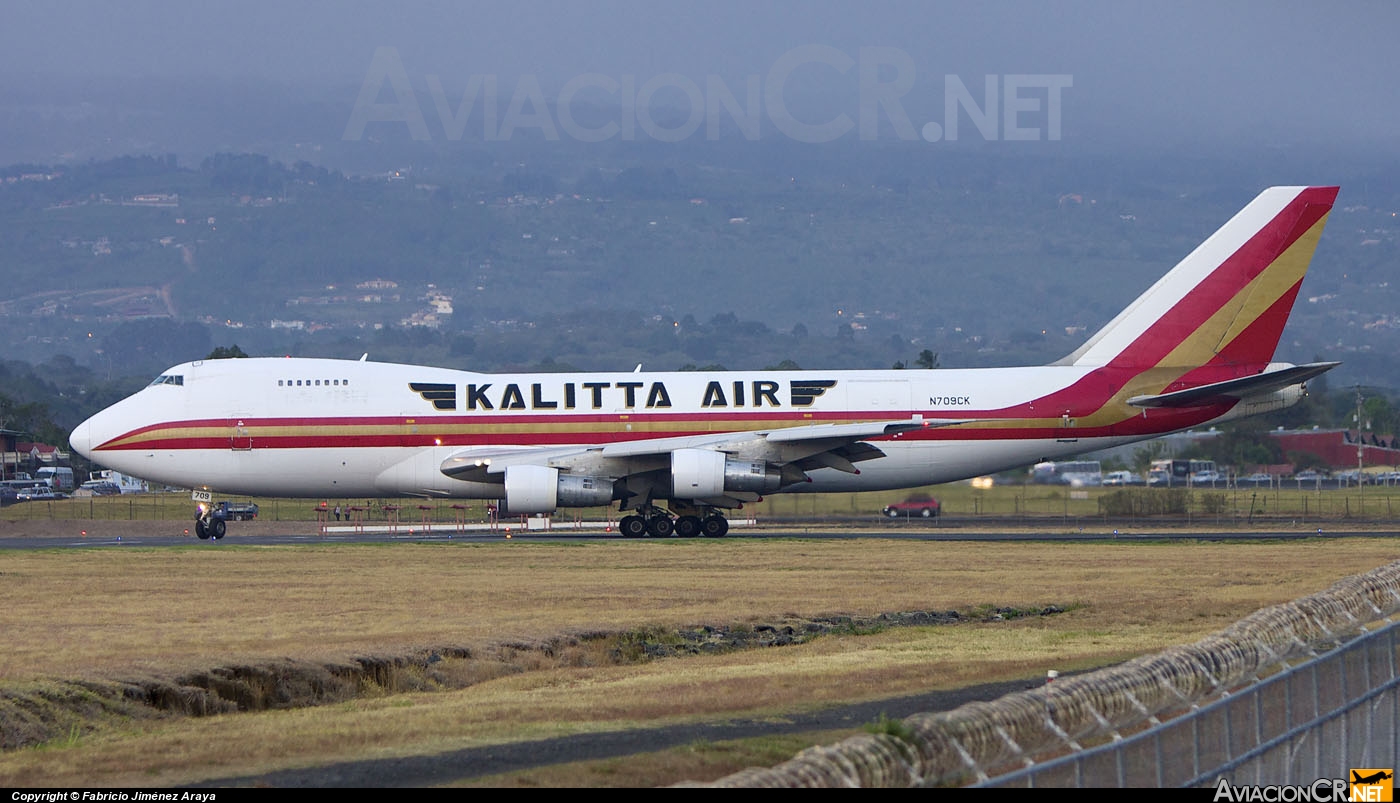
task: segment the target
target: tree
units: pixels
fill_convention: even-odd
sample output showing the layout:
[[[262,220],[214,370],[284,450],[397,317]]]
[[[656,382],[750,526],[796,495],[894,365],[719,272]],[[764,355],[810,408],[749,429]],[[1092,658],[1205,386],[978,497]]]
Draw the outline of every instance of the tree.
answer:
[[[1167,456],[1167,444],[1161,440],[1152,440],[1146,442],[1133,452],[1132,469],[1140,475],[1147,473],[1153,461]]]
[[[219,346],[214,349],[204,358],[209,360],[218,359],[245,358],[250,357],[236,343],[229,347]]]
[[[1329,471],[1330,467],[1327,461],[1316,453],[1297,451],[1299,452],[1289,452],[1287,456],[1289,460],[1294,466],[1295,473],[1308,469],[1312,469],[1322,471]]]
[[[920,368],[929,369],[935,369],[940,367],[937,353],[935,353],[928,349],[923,349],[914,363]]]
[[[476,345],[476,341],[472,336],[465,334],[457,334],[450,339],[449,344],[449,356],[456,357],[462,357],[470,355],[475,351]]]
[[[1203,442],[1202,451],[1220,466],[1235,466],[1239,471],[1249,466],[1278,464],[1284,461],[1284,455],[1279,442],[1270,435],[1265,424],[1255,420],[1238,423],[1223,430],[1218,437]]]

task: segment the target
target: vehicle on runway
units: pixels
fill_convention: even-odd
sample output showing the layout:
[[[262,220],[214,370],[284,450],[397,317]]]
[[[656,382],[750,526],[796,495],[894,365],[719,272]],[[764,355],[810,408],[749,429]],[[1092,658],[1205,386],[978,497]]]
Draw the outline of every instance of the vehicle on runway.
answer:
[[[988,369],[505,374],[490,375],[431,367],[340,360],[256,358],[193,361],[172,367],[143,390],[87,419],[71,434],[73,449],[96,463],[159,483],[233,494],[327,499],[408,496],[502,500],[502,515],[548,513],[562,507],[617,506],[628,513],[618,524],[625,536],[725,535],[725,512],[772,493],[899,490],[979,476],[1288,407],[1304,397],[1305,383],[1338,363],[1286,364],[1272,358],[1338,190],[1334,187],[1277,187],[1267,189],[1074,352],[1047,366]]]
[[[120,495],[121,491],[119,486],[109,481],[101,480],[90,480],[83,483],[74,495],[93,496],[97,496]]]
[[[917,517],[924,518],[933,518],[939,516],[941,511],[941,505],[936,499],[915,499],[911,498],[902,502],[893,503],[885,507],[882,511],[882,515],[892,519]]]
[[[1145,482],[1142,477],[1132,471],[1124,470],[1115,470],[1104,475],[1102,483],[1103,486],[1130,486],[1145,485]]]

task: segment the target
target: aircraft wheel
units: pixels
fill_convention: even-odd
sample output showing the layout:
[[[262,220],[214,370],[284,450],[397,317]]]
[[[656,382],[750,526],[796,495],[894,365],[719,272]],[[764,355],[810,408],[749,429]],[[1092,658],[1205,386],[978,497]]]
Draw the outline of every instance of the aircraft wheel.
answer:
[[[202,540],[207,540],[210,536],[208,529],[207,529],[203,520],[197,518],[195,521],[195,533],[198,538]]]
[[[675,523],[668,515],[657,515],[647,522],[647,529],[650,535],[657,537],[668,537],[674,534],[675,530]]]
[[[709,516],[702,523],[703,534],[707,537],[722,537],[727,534],[729,527],[727,520],[721,516]]]
[[[221,519],[214,519],[210,524],[209,530],[212,538],[216,540],[222,539],[226,533],[226,523]]]
[[[648,531],[647,521],[640,516],[634,515],[630,515],[621,519],[619,523],[619,530],[624,537],[632,538],[645,536]]]
[[[703,526],[701,520],[695,516],[682,516],[675,521],[675,531],[676,535],[686,538],[695,537],[701,535]]]

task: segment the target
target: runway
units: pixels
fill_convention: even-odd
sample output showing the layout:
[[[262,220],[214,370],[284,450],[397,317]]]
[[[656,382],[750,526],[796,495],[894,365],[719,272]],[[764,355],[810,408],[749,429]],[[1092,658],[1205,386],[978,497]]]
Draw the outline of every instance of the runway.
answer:
[[[816,522],[806,525],[797,523],[736,525],[724,539],[684,539],[715,542],[751,539],[855,539],[949,542],[1087,542],[1132,543],[1174,541],[1248,541],[1396,537],[1400,530],[1315,527],[1256,530],[1205,527],[1139,528],[1092,526],[1070,527],[1049,523],[1040,527],[999,527],[913,524],[862,527]],[[454,531],[450,526],[425,532],[420,528],[339,528],[326,533],[294,532],[300,528],[289,526],[285,532],[239,532],[239,524],[232,524],[225,539],[204,541],[174,531],[169,522],[151,522],[150,532],[132,533],[129,525],[121,535],[102,534],[100,526],[91,527],[91,534],[85,534],[82,522],[74,522],[72,534],[16,535],[0,538],[0,550],[189,547],[216,549],[240,546],[300,546],[342,544],[430,543],[564,543],[613,542],[659,543],[679,538],[625,538],[615,531],[562,529],[548,530],[508,529]]]

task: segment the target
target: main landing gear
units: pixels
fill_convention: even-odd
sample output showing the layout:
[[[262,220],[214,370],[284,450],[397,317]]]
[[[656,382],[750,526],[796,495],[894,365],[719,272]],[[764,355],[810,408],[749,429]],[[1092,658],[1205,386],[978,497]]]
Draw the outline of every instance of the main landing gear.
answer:
[[[687,537],[722,537],[728,532],[729,526],[726,518],[712,510],[702,516],[689,514],[673,519],[667,511],[651,506],[643,506],[637,513],[623,517],[619,523],[619,530],[624,537],[668,537],[672,536]]]

